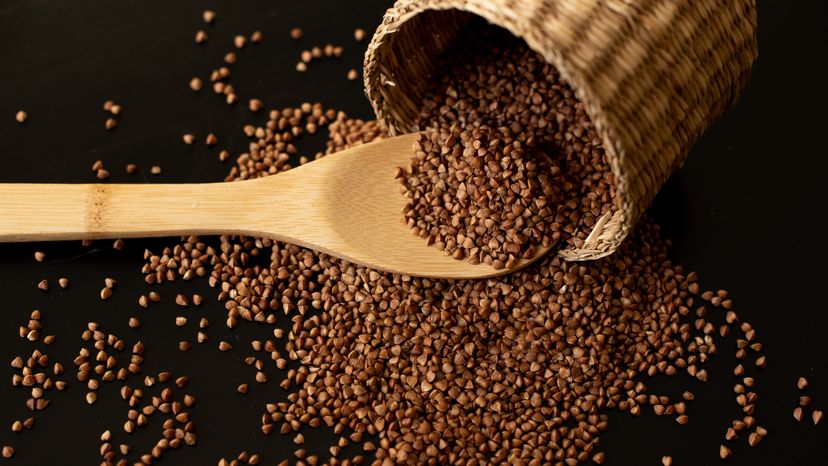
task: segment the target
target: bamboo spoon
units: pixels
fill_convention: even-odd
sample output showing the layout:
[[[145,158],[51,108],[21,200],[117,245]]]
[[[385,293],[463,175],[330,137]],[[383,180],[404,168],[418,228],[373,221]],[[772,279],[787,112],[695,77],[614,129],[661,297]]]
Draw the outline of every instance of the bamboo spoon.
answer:
[[[394,178],[395,168],[408,165],[416,135],[406,135],[355,147],[274,176],[232,183],[188,184],[0,184],[0,242],[12,242],[196,235],[231,234],[269,238],[310,248],[365,266],[406,275],[440,278],[483,278],[506,274],[526,266],[546,253],[548,249],[539,250],[535,258],[520,261],[512,268],[497,270],[486,264],[473,265],[451,258],[413,234],[401,221],[406,198],[398,192],[399,181]]]

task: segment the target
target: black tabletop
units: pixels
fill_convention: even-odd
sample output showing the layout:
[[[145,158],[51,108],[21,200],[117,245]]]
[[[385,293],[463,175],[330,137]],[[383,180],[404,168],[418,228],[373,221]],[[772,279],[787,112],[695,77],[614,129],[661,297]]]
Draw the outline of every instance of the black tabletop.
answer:
[[[0,182],[96,182],[90,165],[100,158],[113,174],[110,182],[203,182],[223,180],[232,162],[219,162],[218,150],[245,151],[244,124],[262,124],[267,116],[250,114],[243,102],[258,97],[271,109],[317,101],[360,118],[373,116],[358,81],[345,78],[350,68],[360,69],[365,46],[352,38],[355,27],[373,32],[390,0],[334,1],[330,0],[221,2],[4,0],[0,4]],[[729,289],[739,314],[755,326],[769,363],[757,376],[757,420],[770,432],[762,444],[751,449],[742,438],[728,464],[824,465],[821,442],[828,440],[825,425],[797,424],[791,414],[798,398],[797,377],[807,376],[815,409],[828,409],[828,379],[825,360],[826,306],[821,296],[828,256],[821,242],[828,160],[822,137],[828,100],[828,3],[820,1],[763,0],[759,5],[760,57],[742,101],[695,146],[684,168],[667,183],[650,212],[674,244],[674,261],[700,273],[702,288]],[[144,373],[168,372],[191,377],[187,391],[199,399],[191,414],[198,422],[198,446],[165,454],[163,464],[211,464],[244,451],[260,454],[265,465],[290,458],[295,447],[290,437],[262,435],[259,426],[264,404],[287,396],[275,383],[255,384],[253,369],[242,362],[252,351],[246,341],[267,337],[267,331],[251,326],[228,330],[223,324],[225,311],[204,279],[155,287],[166,299],[149,309],[139,308],[136,297],[149,291],[140,270],[144,248],[159,252],[179,239],[126,240],[123,250],[114,250],[111,242],[0,245],[0,363],[39,348],[66,366],[67,392],[50,394],[51,406],[37,414],[33,430],[12,433],[11,422],[32,415],[25,405],[29,390],[10,385],[12,370],[7,364],[0,388],[0,445],[13,445],[17,454],[8,464],[98,464],[101,432],[112,430],[114,444],[128,443],[138,452],[158,440],[157,428],[129,436],[122,431],[126,410],[115,383],[102,387],[97,404],[87,405],[72,362],[82,343],[80,336],[87,323],[94,320],[130,344],[141,339],[147,347]],[[730,420],[740,412],[732,394],[734,349],[724,344],[708,368],[708,384],[686,377],[643,379],[651,389],[675,396],[687,388],[697,394],[689,409],[691,421],[686,427],[647,411],[638,417],[610,411],[610,427],[600,440],[609,465],[657,465],[664,454],[672,456],[676,465],[718,464],[718,449]],[[262,30],[264,42],[241,50],[231,77],[241,103],[230,107],[208,89],[196,94],[187,87],[193,75],[206,80],[232,46],[233,36]],[[179,340],[195,341],[195,326],[175,327],[174,318],[184,313],[192,320],[211,318],[210,341],[239,342],[234,351],[218,352],[214,345],[196,345],[188,354],[178,351]],[[328,43],[345,46],[343,59],[315,62],[304,75],[294,70],[301,49]],[[51,348],[19,338],[18,328],[35,308],[43,313],[44,333],[58,335]],[[335,437],[324,429],[306,431],[308,451],[324,454]],[[209,298],[203,306],[183,311],[172,302],[176,293],[200,293]],[[123,106],[117,129],[107,132],[102,102],[110,99]],[[202,137],[213,131],[220,141],[216,149],[182,143],[181,136],[188,131]],[[103,302],[98,295],[107,276],[119,280],[113,298]],[[299,148],[311,155],[325,145],[320,135]],[[218,12],[216,23],[207,27],[200,17],[206,7]],[[301,41],[290,40],[289,29],[298,26],[306,33]],[[206,44],[195,44],[196,30],[204,29],[210,38]],[[140,331],[126,326],[130,315],[142,320]],[[13,118],[20,108],[29,113],[23,126]],[[139,165],[138,176],[124,173],[127,162]],[[239,383],[250,383],[250,394],[237,394]],[[52,285],[47,293],[35,287],[44,278]],[[43,264],[33,260],[35,250],[47,253]],[[67,290],[56,286],[59,277],[71,279]],[[163,168],[159,177],[148,173],[153,164]]]

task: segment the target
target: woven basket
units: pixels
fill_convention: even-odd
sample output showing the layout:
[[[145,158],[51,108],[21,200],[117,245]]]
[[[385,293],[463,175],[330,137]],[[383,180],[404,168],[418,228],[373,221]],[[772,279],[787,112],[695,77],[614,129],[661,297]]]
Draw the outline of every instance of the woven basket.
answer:
[[[440,55],[460,36],[474,14],[526,40],[527,45],[542,55],[574,89],[601,137],[617,184],[617,205],[614,213],[605,215],[598,222],[582,247],[559,252],[567,260],[597,259],[612,254],[635,225],[668,177],[682,164],[691,146],[719,116],[735,103],[745,84],[757,53],[755,0],[399,0],[385,15],[367,50],[364,71],[366,91],[378,118],[392,135],[419,130],[414,124]]]

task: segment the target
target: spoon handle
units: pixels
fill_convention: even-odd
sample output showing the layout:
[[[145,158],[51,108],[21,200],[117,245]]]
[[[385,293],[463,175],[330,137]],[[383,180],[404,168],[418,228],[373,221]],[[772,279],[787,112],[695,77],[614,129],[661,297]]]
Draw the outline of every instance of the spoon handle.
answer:
[[[14,242],[171,236],[190,234],[226,234],[243,233],[238,226],[249,224],[248,210],[238,205],[245,196],[239,196],[239,191],[245,189],[242,183],[212,183],[203,184],[0,184],[0,242]]]

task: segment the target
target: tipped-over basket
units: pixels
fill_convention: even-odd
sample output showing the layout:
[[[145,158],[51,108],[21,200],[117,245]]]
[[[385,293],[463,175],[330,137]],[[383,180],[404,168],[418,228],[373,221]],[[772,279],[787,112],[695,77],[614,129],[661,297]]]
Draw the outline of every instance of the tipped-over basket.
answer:
[[[566,260],[585,260],[601,258],[614,252],[650,204],[665,181],[681,165],[693,143],[739,98],[757,54],[755,0],[399,0],[385,15],[367,50],[364,72],[366,91],[378,118],[393,135],[419,130],[414,124],[442,53],[463,33],[464,27],[475,15],[512,32],[556,67],[583,103],[604,144],[617,185],[617,206],[613,213],[601,217],[581,248],[559,251]]]

